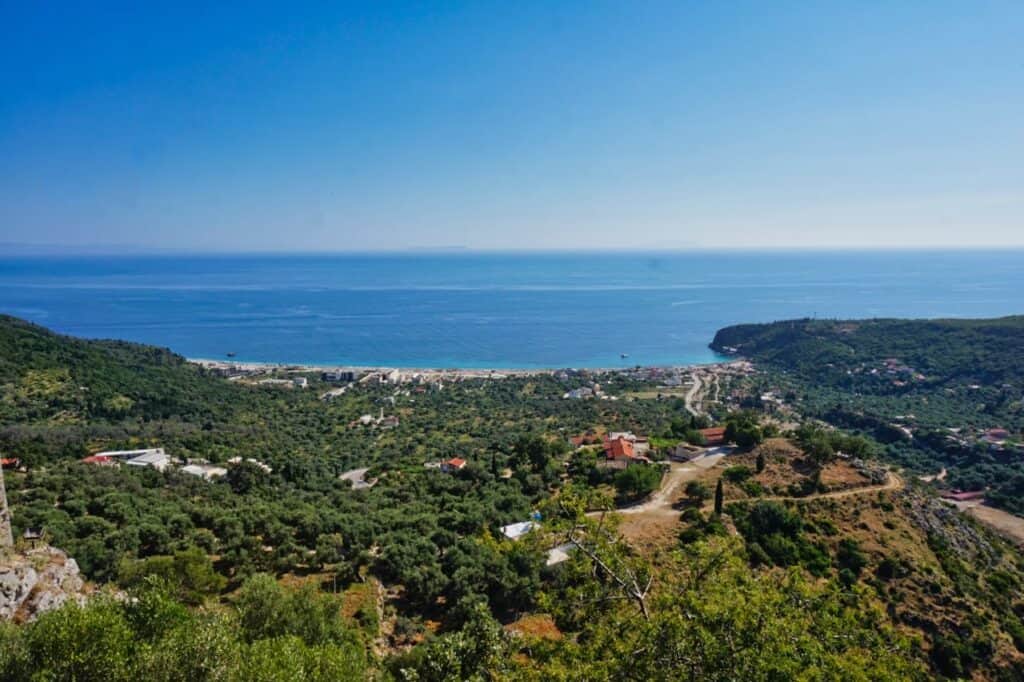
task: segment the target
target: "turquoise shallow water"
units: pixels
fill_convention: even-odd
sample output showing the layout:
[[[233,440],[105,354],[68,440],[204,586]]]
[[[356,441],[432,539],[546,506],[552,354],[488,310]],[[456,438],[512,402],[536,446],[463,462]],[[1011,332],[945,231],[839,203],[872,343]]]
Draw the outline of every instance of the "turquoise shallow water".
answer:
[[[43,257],[0,258],[0,312],[26,318],[65,333],[94,338],[119,338],[166,346],[189,357],[222,358],[230,351],[249,361],[425,367],[610,367],[630,364],[682,364],[715,361],[707,345],[717,329],[730,324],[801,317],[985,317],[1024,313],[1024,252],[763,252],[252,256]]]

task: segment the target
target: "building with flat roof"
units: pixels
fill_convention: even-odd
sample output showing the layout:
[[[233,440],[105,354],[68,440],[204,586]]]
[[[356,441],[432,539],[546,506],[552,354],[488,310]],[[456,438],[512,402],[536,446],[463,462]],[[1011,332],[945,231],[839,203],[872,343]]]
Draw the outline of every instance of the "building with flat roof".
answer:
[[[165,455],[164,448],[147,448],[145,449],[103,451],[95,454],[92,456],[121,459],[130,459],[145,455]]]
[[[129,459],[125,464],[129,466],[152,468],[162,472],[170,465],[170,458],[160,448],[159,452],[151,452]]]

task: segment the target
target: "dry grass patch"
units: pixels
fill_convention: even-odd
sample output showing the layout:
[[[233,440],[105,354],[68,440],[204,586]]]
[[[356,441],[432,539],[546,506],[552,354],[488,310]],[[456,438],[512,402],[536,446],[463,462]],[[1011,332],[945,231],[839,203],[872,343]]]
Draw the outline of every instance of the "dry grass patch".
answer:
[[[531,614],[523,617],[507,625],[506,630],[511,633],[528,639],[557,641],[563,639],[563,634],[550,616],[546,614]]]

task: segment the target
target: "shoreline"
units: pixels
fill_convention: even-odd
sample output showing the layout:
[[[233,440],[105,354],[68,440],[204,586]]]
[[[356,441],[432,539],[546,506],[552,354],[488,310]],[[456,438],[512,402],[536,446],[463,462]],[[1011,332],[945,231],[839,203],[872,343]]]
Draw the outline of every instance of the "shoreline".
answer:
[[[339,365],[242,361],[201,358],[186,358],[187,362],[210,369],[223,370],[235,369],[247,372],[280,371],[297,373],[310,372],[333,372],[386,373],[397,372],[405,374],[446,374],[484,377],[492,375],[517,376],[548,375],[566,371],[602,373],[657,370],[672,371],[724,368],[741,364],[750,365],[747,360],[737,357],[708,363],[665,364],[653,365],[635,365],[620,367],[573,367],[539,368],[465,367],[416,367],[381,365]]]

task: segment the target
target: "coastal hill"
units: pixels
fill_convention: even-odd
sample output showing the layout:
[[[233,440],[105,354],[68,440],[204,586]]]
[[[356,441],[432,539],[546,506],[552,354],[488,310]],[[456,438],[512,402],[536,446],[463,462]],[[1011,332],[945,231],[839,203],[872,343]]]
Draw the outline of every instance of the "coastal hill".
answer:
[[[942,320],[899,320],[895,319],[829,320],[806,319],[731,326],[718,330],[710,346],[719,353],[737,354],[821,380],[864,388],[871,384],[847,379],[861,368],[873,369],[890,358],[899,361],[892,369],[897,374],[922,375],[926,386],[935,387],[956,384],[998,384],[1024,381],[1024,315],[985,320],[948,319]]]
[[[28,420],[58,413],[65,420],[105,420],[165,418],[175,416],[184,419],[198,418],[230,394],[231,388],[223,382],[211,381],[207,372],[167,349],[117,340],[86,340],[57,334],[45,328],[11,316],[0,315],[0,386],[5,386],[7,399],[0,403],[0,419]]]
[[[990,504],[1021,515],[1024,511],[1024,315],[992,319],[890,320],[796,320],[732,326],[719,330],[710,346],[717,351],[753,360],[762,372],[759,386],[745,386],[751,404],[761,404],[760,395],[786,395],[788,404],[803,416],[820,419],[835,426],[862,432],[884,444],[886,457],[922,475],[939,477],[938,486],[984,494]]]

